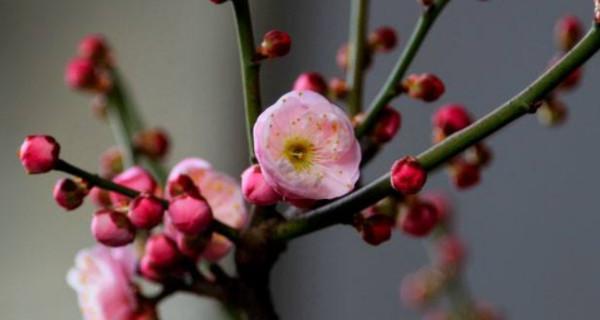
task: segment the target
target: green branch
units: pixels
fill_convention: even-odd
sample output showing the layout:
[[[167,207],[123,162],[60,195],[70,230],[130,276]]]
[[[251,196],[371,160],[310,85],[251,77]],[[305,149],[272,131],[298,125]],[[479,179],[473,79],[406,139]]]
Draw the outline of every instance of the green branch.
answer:
[[[398,87],[415,57],[428,33],[434,23],[444,8],[451,0],[438,0],[425,10],[419,19],[406,47],[397,62],[392,72],[372,103],[366,115],[364,120],[356,129],[356,136],[360,138],[370,131],[374,125],[381,110],[393,99],[399,94]]]
[[[449,137],[440,143],[433,146],[418,156],[419,163],[428,171],[432,171],[461,152],[526,114],[534,111],[536,103],[543,99],[576,69],[582,65],[600,49],[600,31],[598,26],[593,26],[579,44],[568,53],[556,64],[542,75],[524,90],[490,113],[468,127]],[[387,173],[368,185],[346,196],[307,213],[307,217],[288,221],[278,226],[274,234],[275,238],[281,240],[289,240],[327,227],[350,219],[353,214],[375,203],[384,197],[394,192],[390,184],[390,174]]]
[[[61,159],[60,158],[54,169],[55,170],[67,173],[80,178],[87,182],[90,186],[94,186],[106,190],[115,192],[134,199],[140,195],[139,191],[124,186],[103,178],[98,175],[88,172]],[[214,231],[221,234],[234,242],[238,242],[239,236],[238,231],[226,225],[215,219],[212,223],[212,227]],[[159,198],[165,210],[169,207],[169,202],[165,199]]]
[[[366,55],[366,36],[368,21],[368,10],[369,0],[352,0],[351,11],[349,50],[349,62],[346,82],[350,90],[348,98],[348,107],[351,115],[356,115],[362,110],[363,86],[364,66]]]
[[[247,0],[232,0],[233,8],[236,22],[238,39],[244,96],[246,125],[250,162],[255,163],[253,140],[253,127],[256,120],[261,111],[259,75],[260,64],[255,60],[256,52],[249,5]]]

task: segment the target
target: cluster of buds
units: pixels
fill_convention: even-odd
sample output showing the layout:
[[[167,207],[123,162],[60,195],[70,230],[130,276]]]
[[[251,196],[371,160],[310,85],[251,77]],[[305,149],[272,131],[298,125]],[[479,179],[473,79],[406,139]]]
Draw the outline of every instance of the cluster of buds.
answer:
[[[491,160],[491,152],[485,144],[479,143],[469,149],[449,162],[448,168],[453,184],[460,189],[466,189],[478,184],[480,180],[481,169],[487,166]],[[464,106],[457,104],[449,104],[440,107],[434,114],[432,119],[433,129],[433,143],[439,143],[451,135],[467,127],[472,123],[472,119]]]
[[[561,100],[560,95],[567,92],[571,91],[576,88],[581,81],[583,74],[583,68],[576,69],[562,82],[560,86],[543,101],[540,102],[536,112],[538,120],[542,125],[550,127],[557,126],[565,122],[568,115],[568,110],[566,104]],[[583,32],[583,28],[581,22],[576,16],[569,15],[559,19],[555,26],[555,35],[558,52],[550,61],[549,66],[551,67],[560,61],[563,55],[573,48],[581,39]]]
[[[65,74],[65,80],[68,86],[74,89],[103,94],[107,93],[112,88],[112,83],[110,74],[110,70],[112,63],[111,51],[107,43],[103,37],[99,35],[90,35],[80,41],[77,52],[77,56],[68,63]]]

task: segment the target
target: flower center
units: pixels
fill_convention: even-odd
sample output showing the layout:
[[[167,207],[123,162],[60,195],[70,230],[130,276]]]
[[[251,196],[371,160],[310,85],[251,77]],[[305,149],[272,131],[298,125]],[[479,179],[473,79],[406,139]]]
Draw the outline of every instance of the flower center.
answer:
[[[291,137],[286,140],[284,144],[283,151],[283,155],[293,166],[294,170],[298,171],[302,171],[307,170],[311,167],[312,163],[312,159],[314,154],[314,146],[312,142],[305,138],[299,137]]]

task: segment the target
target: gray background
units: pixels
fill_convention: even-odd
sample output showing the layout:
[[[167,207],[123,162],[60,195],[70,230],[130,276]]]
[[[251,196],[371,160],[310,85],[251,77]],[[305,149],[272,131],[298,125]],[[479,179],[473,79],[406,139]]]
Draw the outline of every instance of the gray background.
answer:
[[[229,7],[215,7],[203,0],[153,1],[148,0],[108,1],[1,1],[0,6],[0,32],[4,45],[0,52],[0,98],[0,139],[2,148],[0,196],[3,207],[0,224],[0,307],[2,319],[79,319],[74,295],[63,280],[77,249],[92,244],[88,229],[91,207],[66,214],[52,204],[51,188],[58,175],[25,177],[14,154],[24,135],[34,132],[54,134],[63,145],[63,156],[90,169],[96,168],[97,154],[112,143],[109,131],[90,115],[88,97],[69,92],[62,83],[64,64],[74,53],[75,42],[88,32],[106,33],[116,49],[119,62],[149,123],[159,124],[170,131],[175,140],[171,163],[187,155],[200,155],[235,176],[244,168],[245,154],[236,46]],[[471,260],[467,278],[476,296],[500,306],[511,319],[581,319],[595,316],[600,287],[600,257],[595,234],[600,221],[597,207],[598,153],[600,59],[596,58],[586,66],[585,81],[579,90],[565,98],[571,110],[568,124],[554,131],[540,127],[533,117],[522,119],[488,141],[497,155],[478,188],[454,196],[460,207],[460,230],[469,244]],[[385,172],[393,160],[401,155],[417,153],[429,145],[430,115],[434,107],[444,102],[463,102],[479,117],[522,88],[544,69],[553,51],[552,30],[555,19],[567,11],[586,19],[591,15],[592,1],[527,1],[511,0],[483,2],[467,0],[451,2],[411,69],[416,72],[434,71],[446,81],[448,91],[439,104],[425,105],[402,98],[392,103],[404,113],[403,129],[382,156],[366,168],[368,179]],[[277,306],[283,319],[415,319],[418,315],[401,307],[398,301],[398,285],[403,275],[427,262],[422,243],[396,233],[392,241],[374,249],[364,244],[352,229],[338,227],[303,238],[291,244],[274,271],[273,288]],[[348,0],[255,1],[256,34],[275,28],[289,31],[295,41],[292,53],[284,59],[265,63],[262,76],[265,105],[287,91],[296,75],[303,70],[318,70],[327,75],[341,75],[334,65],[334,54],[347,33]],[[371,27],[386,24],[399,29],[403,45],[420,11],[414,1],[373,0]],[[168,301],[162,310],[166,319],[218,319],[218,313],[211,303],[180,295]],[[378,58],[368,77],[367,102],[373,96],[397,57],[399,50]],[[428,188],[449,188],[445,173],[437,173]]]

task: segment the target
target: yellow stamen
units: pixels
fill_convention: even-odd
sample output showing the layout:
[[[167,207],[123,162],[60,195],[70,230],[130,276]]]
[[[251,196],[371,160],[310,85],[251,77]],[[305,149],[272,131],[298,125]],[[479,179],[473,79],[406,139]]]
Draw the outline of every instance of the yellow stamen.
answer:
[[[283,151],[283,155],[293,166],[294,170],[299,171],[304,171],[310,169],[314,155],[314,147],[313,143],[309,140],[305,138],[297,136],[290,137],[284,142]]]

